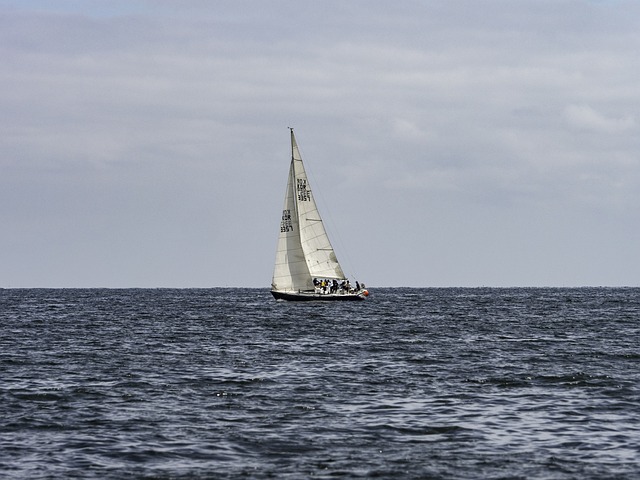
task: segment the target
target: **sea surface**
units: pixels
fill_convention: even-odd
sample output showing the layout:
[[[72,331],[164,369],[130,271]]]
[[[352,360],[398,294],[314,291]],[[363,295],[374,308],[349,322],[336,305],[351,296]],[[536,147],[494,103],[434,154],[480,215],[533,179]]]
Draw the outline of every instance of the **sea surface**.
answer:
[[[290,303],[273,301],[267,289],[0,289],[0,479],[101,479],[334,478],[490,479],[640,479],[640,288],[522,289],[375,289],[364,303]]]

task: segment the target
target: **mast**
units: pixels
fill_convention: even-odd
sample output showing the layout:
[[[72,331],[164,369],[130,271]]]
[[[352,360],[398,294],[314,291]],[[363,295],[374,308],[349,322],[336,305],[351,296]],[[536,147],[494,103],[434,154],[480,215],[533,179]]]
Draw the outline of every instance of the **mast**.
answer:
[[[290,176],[290,180],[293,190],[293,200],[294,214],[299,223],[298,203],[298,199],[295,191],[296,179],[296,172],[295,161],[294,146],[296,143],[293,128],[289,127],[290,131],[291,143],[291,153]]]

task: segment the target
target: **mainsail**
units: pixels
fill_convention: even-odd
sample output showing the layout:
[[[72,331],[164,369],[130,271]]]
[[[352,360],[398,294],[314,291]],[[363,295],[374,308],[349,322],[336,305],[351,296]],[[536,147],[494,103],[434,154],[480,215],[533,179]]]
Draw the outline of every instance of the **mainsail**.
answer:
[[[345,279],[344,274],[329,240],[315,202],[294,134],[291,128],[292,155],[280,227],[272,285],[274,290],[283,291],[314,291],[313,278],[336,279]]]

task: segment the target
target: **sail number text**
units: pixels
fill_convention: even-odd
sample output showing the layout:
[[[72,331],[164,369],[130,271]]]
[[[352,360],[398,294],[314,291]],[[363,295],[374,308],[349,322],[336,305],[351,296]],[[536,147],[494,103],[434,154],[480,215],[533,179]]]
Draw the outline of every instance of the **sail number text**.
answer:
[[[297,191],[298,201],[309,201],[310,199],[310,191],[308,190],[307,181],[306,179],[297,179]]]
[[[289,232],[294,230],[292,223],[290,211],[289,209],[288,209],[283,210],[283,211],[281,223],[281,233]]]

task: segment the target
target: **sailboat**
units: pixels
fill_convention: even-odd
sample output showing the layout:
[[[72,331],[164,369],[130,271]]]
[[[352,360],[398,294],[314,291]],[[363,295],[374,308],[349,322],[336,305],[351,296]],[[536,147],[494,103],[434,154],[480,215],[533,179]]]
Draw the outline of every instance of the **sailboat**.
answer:
[[[302,301],[318,300],[323,301],[352,301],[364,300],[369,294],[365,287],[357,282],[355,286],[350,285],[338,261],[317,208],[292,128],[290,128],[292,154],[278,239],[271,293],[276,300]]]

